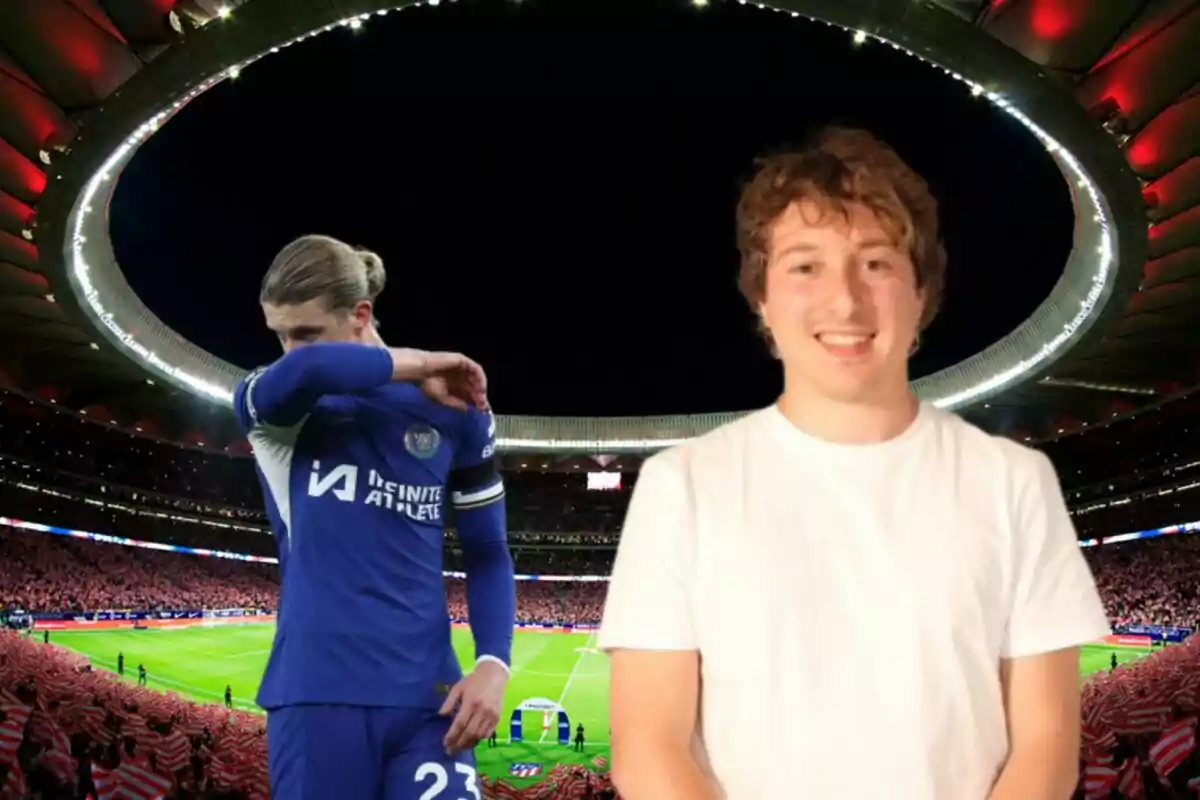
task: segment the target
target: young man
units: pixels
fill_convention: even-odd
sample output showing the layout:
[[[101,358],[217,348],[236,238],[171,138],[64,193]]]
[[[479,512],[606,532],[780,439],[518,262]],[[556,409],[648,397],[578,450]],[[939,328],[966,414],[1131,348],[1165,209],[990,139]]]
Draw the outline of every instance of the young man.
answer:
[[[922,800],[1067,800],[1075,788],[1079,738],[1078,645],[1109,633],[1104,611],[1077,543],[1053,468],[1045,455],[978,430],[952,415],[918,403],[908,389],[907,358],[937,309],[946,259],[937,232],[936,204],[925,184],[893,151],[864,132],[832,129],[807,150],[768,158],[746,188],[738,209],[742,288],[784,370],[785,388],[776,405],[646,461],[625,521],[599,641],[612,658],[611,710],[615,782],[626,800],[751,800],[786,796]],[[763,725],[785,726],[787,738],[766,743]]]
[[[487,410],[483,370],[462,355],[387,348],[377,334],[372,307],[385,282],[381,260],[328,237],[305,237],[284,248],[267,271],[260,298],[267,324],[278,336],[286,355],[270,366],[252,373],[236,390],[233,406],[252,444],[278,546],[282,582],[275,640],[257,700],[267,711],[271,796],[293,800],[324,800],[331,797],[413,800],[440,795],[480,799],[472,747],[496,727],[507,682],[515,609],[514,567],[507,547],[502,484],[494,462],[494,419]],[[475,669],[463,679],[452,645],[442,572],[446,502],[453,504],[467,578],[467,602],[477,658]]]

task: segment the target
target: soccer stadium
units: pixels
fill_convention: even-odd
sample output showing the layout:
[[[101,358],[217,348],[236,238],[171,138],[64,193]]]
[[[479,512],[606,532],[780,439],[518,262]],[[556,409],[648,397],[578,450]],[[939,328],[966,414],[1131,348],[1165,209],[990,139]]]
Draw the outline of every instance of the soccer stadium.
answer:
[[[127,188],[184,160],[200,174],[217,168],[161,142],[195,116],[221,121],[220,97],[307,48],[339,47],[380,27],[470,30],[476,47],[488,25],[549,26],[537,7],[605,16],[583,0],[0,0],[0,587],[0,798],[268,798],[265,715],[254,701],[274,638],[279,557],[248,445],[229,413],[235,385],[261,360],[201,339],[214,311],[178,324],[136,274],[133,229],[151,204],[190,233],[186,247],[203,251],[246,206],[197,216],[170,205],[191,186],[166,185],[157,199]],[[911,384],[920,399],[1048,454],[1057,469],[1080,541],[1112,623],[1112,635],[1084,647],[1080,679],[1084,722],[1077,798],[1193,797],[1200,787],[1195,715],[1200,711],[1200,535],[1200,405],[1200,163],[1200,0],[710,0],[657,0],[643,4],[669,22],[636,23],[653,38],[671,26],[725,25],[844,44],[848,58],[879,57],[975,104],[982,128],[999,130],[1044,160],[1038,186],[1061,200],[1070,239],[1044,288],[968,351],[942,355]],[[683,413],[555,412],[519,407],[497,417],[497,454],[506,486],[508,538],[517,573],[517,619],[505,705],[494,737],[476,748],[483,798],[612,798],[608,658],[595,643],[626,508],[644,458],[739,418],[752,406],[726,407],[703,396]],[[500,317],[535,339],[571,339],[581,361],[636,346],[605,344],[635,313],[616,308],[605,321],[581,312],[555,327]],[[474,662],[460,541],[451,520],[445,533],[444,576],[454,647],[465,670]],[[339,155],[367,173],[389,147],[373,132],[358,130]],[[178,305],[203,304],[174,264],[158,291]],[[230,128],[221,154],[270,147]],[[493,381],[534,381],[532,370],[512,378],[480,356]],[[406,297],[411,314],[445,315],[444,309]],[[590,286],[608,302],[634,283]],[[229,269],[250,272],[255,285],[265,265],[249,258]],[[670,371],[670,356],[638,369]],[[986,298],[958,318],[965,328]],[[461,349],[492,337],[485,327]]]

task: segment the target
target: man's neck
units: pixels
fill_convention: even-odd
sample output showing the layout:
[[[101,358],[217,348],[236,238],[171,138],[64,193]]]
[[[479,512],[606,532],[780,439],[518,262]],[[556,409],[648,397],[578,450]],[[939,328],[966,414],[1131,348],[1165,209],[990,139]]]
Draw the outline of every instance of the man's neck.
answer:
[[[777,404],[780,411],[791,424],[812,437],[835,444],[862,445],[883,443],[899,436],[914,422],[919,410],[919,404],[909,391],[906,383],[897,389],[879,392],[873,397],[853,402],[842,402],[823,395],[809,386],[785,380],[785,389]]]
[[[386,349],[387,346],[374,326],[372,326],[363,332],[362,342],[365,344]]]

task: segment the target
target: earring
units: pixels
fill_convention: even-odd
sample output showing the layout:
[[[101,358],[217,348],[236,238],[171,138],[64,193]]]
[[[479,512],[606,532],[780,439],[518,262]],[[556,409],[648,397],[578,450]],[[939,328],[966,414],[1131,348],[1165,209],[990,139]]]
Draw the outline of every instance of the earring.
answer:
[[[921,341],[920,337],[920,333],[918,332],[908,352],[908,357],[911,358],[917,353],[920,347]]]

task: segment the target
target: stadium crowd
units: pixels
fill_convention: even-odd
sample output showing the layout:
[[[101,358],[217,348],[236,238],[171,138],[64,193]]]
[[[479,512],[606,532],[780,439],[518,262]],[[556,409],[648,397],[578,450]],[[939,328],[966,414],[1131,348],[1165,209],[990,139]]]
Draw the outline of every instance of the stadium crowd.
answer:
[[[262,718],[119,683],[67,651],[5,631],[0,644],[0,797],[40,796],[46,798],[111,797],[117,783],[129,787],[123,797],[254,798],[265,797]],[[31,610],[164,609],[186,607],[273,606],[272,567],[70,539],[33,532],[0,532],[0,598]],[[1200,784],[1200,757],[1195,748],[1196,714],[1200,712],[1200,636],[1159,650],[1148,657],[1093,676],[1084,687],[1085,726],[1078,797],[1090,800],[1193,797]],[[1192,625],[1200,612],[1192,575],[1200,566],[1200,537],[1163,537],[1088,550],[1113,621]],[[603,583],[522,582],[520,595],[521,621],[559,624],[597,621],[603,604]],[[502,781],[486,783],[488,798],[575,798],[612,796],[607,776],[578,766],[553,769],[547,780],[521,791]],[[462,581],[447,583],[447,601],[454,617],[466,613]]]
[[[161,693],[119,681],[112,674],[92,670],[85,658],[10,631],[0,631],[0,799],[82,800],[154,800],[158,798],[229,800],[265,800],[268,796],[264,717],[213,705],[192,703],[173,693]],[[613,797],[608,777],[578,766],[554,768],[543,782],[524,790],[481,776],[485,797],[497,800],[568,800]]]
[[[115,609],[174,610],[205,608],[275,608],[278,587],[275,565],[169,553],[153,549],[105,544],[70,537],[0,528],[0,606],[48,612],[77,612]],[[1200,569],[1200,536],[1167,536],[1085,549],[1113,625],[1148,624],[1194,627],[1200,619],[1200,591],[1193,577]],[[519,581],[518,586],[518,620],[528,624],[575,625],[597,624],[602,611],[605,583],[596,581]],[[570,565],[581,569],[562,569],[561,575],[606,575],[612,551],[577,551]],[[446,581],[448,605],[453,619],[466,619],[465,589],[462,581],[451,577]]]
[[[97,423],[97,412],[84,415],[8,390],[0,390],[0,508],[8,515],[61,526],[183,545],[272,556],[271,537],[247,535],[268,528],[250,458],[185,448]],[[1200,408],[1200,397],[1186,397],[1108,425],[1099,435],[1073,436],[1040,445],[1056,464],[1079,532],[1084,538],[1157,528],[1200,518],[1200,427],[1192,422]],[[582,474],[518,471],[506,473],[509,530],[524,543],[557,537],[556,544],[572,544],[581,539],[608,546],[614,543],[636,475],[625,474],[620,491],[588,491]],[[578,558],[559,553],[559,567],[539,556],[539,571],[578,569]]]
[[[79,612],[103,610],[162,610],[212,608],[275,608],[278,584],[273,566],[204,557],[188,557],[156,550],[102,544],[65,537],[15,531],[0,531],[0,595],[6,607],[43,612]]]
[[[0,610],[78,613],[103,610],[137,610],[148,611],[245,608],[275,609],[279,582],[273,565],[170,553],[152,549],[104,544],[68,537],[0,528]],[[519,621],[530,624],[577,625],[597,624],[601,615],[605,584],[596,582],[523,582],[518,583]],[[448,606],[453,619],[466,620],[465,584],[461,580],[447,579]]]
[[[251,520],[264,527],[267,523],[253,461],[247,457],[181,447],[97,423],[95,416],[72,413],[60,407],[6,390],[0,390],[0,477],[54,486],[79,495],[115,497],[163,512],[231,521]],[[584,474],[517,470],[506,474],[506,494],[510,529],[555,534],[618,533],[635,476],[627,476],[625,485],[617,491],[588,491]]]
[[[2,630],[0,637],[0,798],[258,798],[266,796],[263,718],[131,686],[51,643]],[[154,442],[13,393],[0,390],[0,513],[15,519],[165,544],[274,556],[249,460]],[[187,555],[43,533],[18,527],[0,527],[0,610],[71,613],[112,609],[156,611],[208,608],[275,608],[278,586],[274,565]],[[1200,713],[1200,636],[1091,676],[1083,688],[1084,726],[1078,799],[1087,800],[1182,798],[1200,794],[1200,753],[1196,747],[1196,720]],[[1200,404],[1189,399],[1113,424],[1104,436],[1071,437],[1044,446],[1057,465],[1082,538],[1154,528],[1200,518],[1199,428],[1189,423]],[[589,492],[563,474],[516,473],[509,481],[511,539],[518,573],[605,576],[611,567],[616,536],[630,487],[611,493]],[[1085,549],[1113,624],[1198,627],[1200,594],[1193,576],[1200,570],[1200,536],[1164,536]],[[538,625],[592,625],[600,621],[606,584],[601,581],[520,581],[518,585],[518,621]],[[597,798],[614,796],[600,761],[597,770],[560,766],[532,788],[519,790],[502,781],[485,783],[488,798]],[[465,584],[452,578],[445,582],[451,618],[466,619]],[[457,570],[460,555],[452,528],[446,539],[446,568]]]

